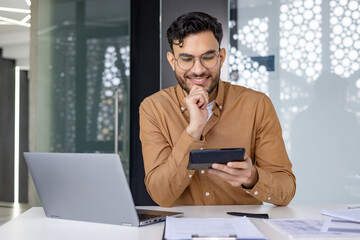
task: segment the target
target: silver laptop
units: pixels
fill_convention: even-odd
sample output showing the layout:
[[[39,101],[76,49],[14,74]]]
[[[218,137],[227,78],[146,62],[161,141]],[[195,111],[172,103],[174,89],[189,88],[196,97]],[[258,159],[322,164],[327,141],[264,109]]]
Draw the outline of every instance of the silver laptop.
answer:
[[[123,169],[119,155],[115,154],[94,154],[72,153],[24,153],[25,158],[46,215],[51,218],[65,219],[132,226],[142,226],[166,220],[166,216],[180,216],[184,213],[176,212],[168,212],[136,209],[133,200]]]

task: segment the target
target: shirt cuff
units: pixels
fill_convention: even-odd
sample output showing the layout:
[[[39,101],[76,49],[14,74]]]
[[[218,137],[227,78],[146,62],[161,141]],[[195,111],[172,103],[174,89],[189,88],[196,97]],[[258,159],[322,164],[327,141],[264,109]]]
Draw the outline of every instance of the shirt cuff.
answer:
[[[255,166],[257,170],[258,174],[258,180],[256,184],[250,189],[244,188],[242,185],[241,188],[242,190],[249,194],[253,197],[262,202],[270,202],[274,193],[270,190],[274,190],[273,189],[270,184],[272,182],[271,177],[271,175],[264,170],[256,166]]]
[[[201,140],[197,140],[193,138],[184,130],[177,143],[176,144],[180,151],[185,152],[189,152],[192,150],[196,149],[200,149],[204,147],[206,143],[205,139],[203,137]]]

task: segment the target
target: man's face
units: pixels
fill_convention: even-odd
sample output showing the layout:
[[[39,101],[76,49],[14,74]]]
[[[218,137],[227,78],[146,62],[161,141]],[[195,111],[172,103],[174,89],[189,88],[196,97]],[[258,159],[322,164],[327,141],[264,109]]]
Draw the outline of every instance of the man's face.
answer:
[[[205,31],[203,32],[189,35],[183,39],[183,44],[181,47],[178,45],[173,45],[173,49],[174,53],[167,52],[167,58],[171,66],[175,73],[175,76],[180,86],[189,93],[193,85],[198,85],[204,87],[209,94],[213,91],[219,82],[221,69],[223,63],[225,59],[225,49],[219,50],[219,44],[211,31]],[[209,53],[214,53],[219,56],[217,63],[213,68],[206,68],[201,64],[200,59],[201,56],[205,56]],[[184,57],[187,59],[196,58],[193,66],[188,70],[184,70],[180,68],[176,60],[180,57]]]

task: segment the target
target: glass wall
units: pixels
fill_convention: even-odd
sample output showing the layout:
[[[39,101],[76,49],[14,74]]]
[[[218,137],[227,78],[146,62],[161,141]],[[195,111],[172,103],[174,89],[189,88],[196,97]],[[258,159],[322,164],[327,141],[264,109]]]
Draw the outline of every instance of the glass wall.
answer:
[[[67,152],[115,152],[116,143],[124,165],[125,171],[129,174],[129,139],[130,59],[130,0],[87,0],[83,1],[71,0],[42,0],[37,2],[37,82],[37,110],[36,151]]]
[[[360,3],[354,0],[260,0],[252,1],[230,0],[229,39],[230,44],[229,55],[229,81],[264,92],[272,99],[280,119],[288,153],[291,159],[297,179],[297,192],[293,203],[358,203],[360,199],[360,124],[360,57]]]

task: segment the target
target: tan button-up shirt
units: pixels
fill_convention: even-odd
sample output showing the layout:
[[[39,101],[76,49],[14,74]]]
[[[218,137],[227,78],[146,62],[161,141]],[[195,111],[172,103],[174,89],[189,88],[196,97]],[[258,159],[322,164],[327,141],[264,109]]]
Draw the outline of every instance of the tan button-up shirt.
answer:
[[[244,204],[261,204],[267,202],[278,205],[287,205],[292,199],[295,193],[296,185],[291,163],[286,152],[279,121],[271,101],[265,94],[243,87],[220,81],[218,85],[218,90],[213,109],[213,113],[206,125],[201,140],[196,140],[187,134],[186,129],[189,123],[189,114],[185,105],[184,99],[187,94],[179,85],[162,90],[146,98],[140,106],[140,139],[142,143],[142,147],[145,171],[145,184],[150,195],[155,202],[162,206],[187,205],[221,205]],[[252,189],[232,186],[218,176],[209,174],[206,170],[188,170],[189,151],[194,149],[231,148],[239,148],[244,146],[247,155],[251,158],[258,172],[258,181]]]

